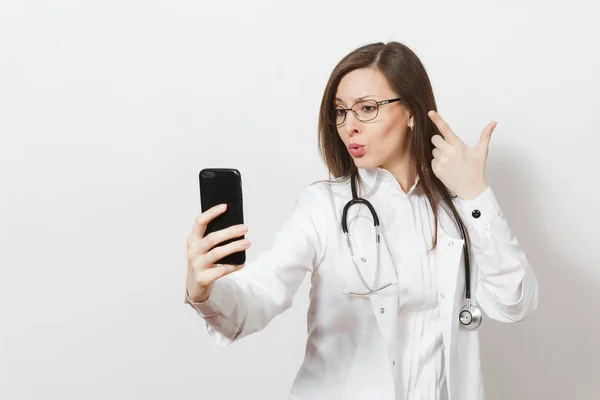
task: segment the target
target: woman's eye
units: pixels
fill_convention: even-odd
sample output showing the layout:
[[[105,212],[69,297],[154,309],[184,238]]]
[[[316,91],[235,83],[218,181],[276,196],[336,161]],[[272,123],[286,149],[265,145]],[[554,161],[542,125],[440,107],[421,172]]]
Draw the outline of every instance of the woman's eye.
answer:
[[[376,108],[376,107],[370,105],[366,105],[362,107],[362,111],[368,113],[374,112]]]
[[[343,116],[345,112],[346,111],[342,108],[336,108],[335,112],[336,114],[336,116]]]

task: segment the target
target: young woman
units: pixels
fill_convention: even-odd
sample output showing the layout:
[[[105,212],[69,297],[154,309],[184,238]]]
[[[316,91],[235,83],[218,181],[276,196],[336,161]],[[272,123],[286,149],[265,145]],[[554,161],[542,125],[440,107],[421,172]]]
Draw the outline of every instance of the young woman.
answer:
[[[227,345],[265,327],[273,318],[291,306],[294,295],[307,272],[312,273],[306,354],[291,390],[290,399],[483,399],[484,394],[480,363],[478,327],[483,315],[501,322],[518,322],[537,308],[538,290],[536,278],[527,258],[511,230],[484,175],[490,139],[495,123],[486,126],[476,147],[468,148],[436,111],[436,104],[428,76],[418,57],[406,45],[392,42],[366,45],[346,55],[333,70],[322,99],[319,120],[319,141],[321,153],[333,179],[308,186],[299,197],[293,212],[275,239],[273,246],[246,267],[214,264],[217,259],[250,246],[244,239],[208,251],[217,244],[245,233],[245,226],[236,226],[203,237],[207,223],[225,210],[217,207],[200,214],[188,239],[188,266],[186,301],[205,319],[210,337],[219,345]]]

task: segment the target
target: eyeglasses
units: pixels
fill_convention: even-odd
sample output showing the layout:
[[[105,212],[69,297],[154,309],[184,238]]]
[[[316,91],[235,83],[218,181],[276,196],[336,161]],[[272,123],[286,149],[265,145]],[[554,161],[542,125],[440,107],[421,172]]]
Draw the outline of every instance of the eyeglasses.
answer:
[[[340,106],[335,106],[335,112],[333,117],[336,121],[330,121],[338,126],[344,124],[346,117],[348,111],[352,111],[353,115],[360,121],[365,122],[370,121],[376,118],[378,114],[379,106],[399,101],[403,98],[400,97],[392,99],[380,101],[370,100],[359,101],[349,108],[344,108]]]

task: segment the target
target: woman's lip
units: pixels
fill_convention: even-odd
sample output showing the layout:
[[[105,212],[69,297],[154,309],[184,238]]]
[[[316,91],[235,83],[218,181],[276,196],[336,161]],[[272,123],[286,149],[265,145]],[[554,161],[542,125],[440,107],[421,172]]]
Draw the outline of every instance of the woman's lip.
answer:
[[[355,143],[353,143],[348,146],[349,149],[354,149],[363,147],[366,146],[361,144]]]
[[[349,149],[350,154],[355,157],[360,157],[364,156],[365,152],[365,146],[352,146]]]

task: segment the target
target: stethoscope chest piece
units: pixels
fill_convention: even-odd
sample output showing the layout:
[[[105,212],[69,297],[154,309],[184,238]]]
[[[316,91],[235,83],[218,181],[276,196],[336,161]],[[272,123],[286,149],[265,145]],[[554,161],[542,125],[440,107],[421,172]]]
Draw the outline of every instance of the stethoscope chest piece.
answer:
[[[459,314],[459,320],[461,325],[466,329],[470,330],[474,330],[478,328],[481,324],[482,320],[482,315],[481,310],[477,307],[470,304],[462,309]]]

